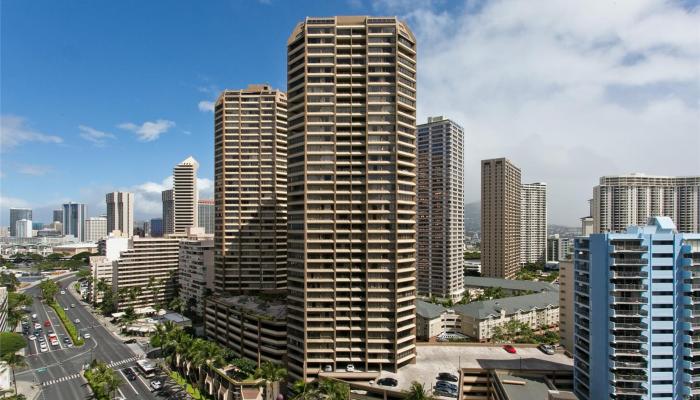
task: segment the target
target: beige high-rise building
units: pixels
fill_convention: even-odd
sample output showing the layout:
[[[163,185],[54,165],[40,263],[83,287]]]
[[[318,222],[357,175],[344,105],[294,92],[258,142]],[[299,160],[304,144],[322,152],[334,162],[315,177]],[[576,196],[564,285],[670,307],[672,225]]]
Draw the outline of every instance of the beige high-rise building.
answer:
[[[98,217],[90,217],[85,220],[85,241],[90,242],[96,242],[105,237],[108,232],[107,228],[108,224],[108,219],[103,216]]]
[[[114,262],[112,273],[112,289],[119,294],[118,310],[123,311],[130,306],[136,308],[161,306],[165,307],[174,295],[177,282],[177,276],[179,256],[179,238],[142,238],[137,235],[129,239],[128,249],[121,252],[119,259]],[[151,276],[154,286],[148,287]]]
[[[287,99],[284,92],[272,89],[267,85],[251,85],[245,90],[225,90],[216,101],[215,112],[215,287],[219,295],[243,293],[286,289],[286,241],[287,223],[286,219],[287,123]]]
[[[418,135],[417,220],[418,290],[420,294],[455,300],[460,300],[464,292],[464,135],[462,127],[450,120],[442,117],[429,117],[428,123],[417,126]]]
[[[295,27],[288,41],[288,301],[288,370],[292,380],[314,377],[325,370],[352,377],[359,371],[392,370],[415,361],[416,231],[416,39],[406,25],[393,17],[344,16],[306,19]]]
[[[111,233],[115,230],[119,230],[123,236],[130,237],[133,235],[134,227],[134,194],[127,192],[112,192],[106,194],[107,226],[107,233]]]
[[[547,249],[547,187],[546,183],[532,183],[521,185],[521,212],[520,235],[520,244],[521,264],[536,263],[543,263],[546,261]]]
[[[481,268],[482,276],[511,279],[515,277],[520,265],[521,183],[521,170],[506,158],[500,158],[481,161]]]
[[[574,349],[574,273],[573,262],[570,260],[559,262],[559,324],[560,344],[569,352],[573,355]]]
[[[674,221],[679,232],[689,233],[700,232],[700,176],[677,177],[661,176],[649,176],[637,173],[628,175],[610,176],[602,176],[598,186],[593,187],[593,201],[592,205],[593,227],[594,233],[611,232],[624,232],[629,225],[645,226],[651,217],[658,216],[668,216]]]
[[[178,276],[178,282],[180,286],[179,295],[188,310],[199,316],[203,316],[207,293],[213,292],[214,288],[214,239],[212,234],[206,234],[204,228],[200,227],[196,228],[190,228],[188,235],[192,238],[180,240],[180,246]]]
[[[173,221],[174,219],[173,228],[174,233],[185,233],[187,228],[198,227],[198,201],[197,172],[199,165],[193,157],[189,157],[174,167],[173,172]]]

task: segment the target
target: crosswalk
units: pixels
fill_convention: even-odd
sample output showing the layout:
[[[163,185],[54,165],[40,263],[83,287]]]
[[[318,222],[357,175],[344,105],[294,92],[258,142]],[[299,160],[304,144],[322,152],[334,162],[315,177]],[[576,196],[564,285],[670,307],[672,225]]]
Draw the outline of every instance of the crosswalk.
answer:
[[[135,356],[127,359],[116,361],[114,361],[108,364],[108,367],[111,368],[135,361],[139,359],[141,357]]]
[[[58,378],[43,382],[42,382],[41,386],[47,386],[58,383],[74,379],[80,377],[81,375],[80,373],[76,373],[71,375]]]

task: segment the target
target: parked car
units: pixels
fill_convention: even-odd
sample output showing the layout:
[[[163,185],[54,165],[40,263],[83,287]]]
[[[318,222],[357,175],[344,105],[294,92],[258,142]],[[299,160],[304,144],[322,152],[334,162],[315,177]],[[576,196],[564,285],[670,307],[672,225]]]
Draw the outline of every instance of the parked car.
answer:
[[[436,389],[433,393],[439,396],[454,398],[457,398],[457,391],[451,391],[439,389]]]
[[[132,344],[137,342],[136,339],[135,339],[131,338],[133,339],[128,339],[123,342],[125,344]]]
[[[150,386],[152,387],[154,391],[160,390],[162,387],[162,386],[161,382],[157,380],[154,380],[150,382]]]
[[[348,364],[346,367],[346,371],[349,372],[354,372],[355,370],[354,364]]]
[[[538,347],[539,350],[548,355],[552,355],[555,354],[555,350],[554,346],[547,344],[540,344]]]
[[[48,351],[48,347],[45,342],[42,342],[40,345],[40,352],[46,352]]]
[[[458,382],[458,377],[452,373],[442,372],[438,374],[438,379],[441,380],[453,382]]]
[[[387,377],[377,380],[377,384],[379,385],[386,386],[395,387],[398,385],[398,381],[394,378],[388,377]]]
[[[88,339],[91,338],[91,334],[90,333],[86,333],[83,335],[84,339]]]
[[[447,388],[447,389],[456,391],[457,389],[457,385],[454,384],[449,382],[443,381],[438,381],[435,386],[437,387],[435,388]]]
[[[35,335],[32,335],[28,336],[28,339],[31,340],[32,340],[32,341],[37,339]]]
[[[332,372],[333,370],[332,366],[330,364],[326,364],[328,365],[325,365],[323,370],[325,371],[323,372]]]
[[[503,348],[506,351],[511,354],[513,354],[517,353],[516,349],[511,345],[504,345]]]
[[[36,330],[41,328],[41,325],[39,323],[35,323],[34,325],[34,329]]]

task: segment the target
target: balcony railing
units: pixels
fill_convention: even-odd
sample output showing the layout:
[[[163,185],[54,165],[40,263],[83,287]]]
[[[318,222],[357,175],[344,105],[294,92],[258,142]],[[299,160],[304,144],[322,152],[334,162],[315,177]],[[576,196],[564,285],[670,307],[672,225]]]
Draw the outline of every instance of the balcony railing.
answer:
[[[616,330],[645,330],[647,327],[647,325],[642,323],[618,323],[614,322],[612,323],[611,324],[611,329]]]
[[[612,363],[614,368],[645,368],[649,365],[645,362],[641,362],[619,361],[613,361]]]
[[[646,298],[638,296],[611,296],[612,298],[613,303],[620,303],[641,304],[645,304],[649,301]]]
[[[611,287],[611,291],[645,291],[649,290],[647,285],[633,284],[612,284]]]
[[[640,270],[638,271],[611,271],[611,277],[614,278],[647,278],[648,276],[648,272],[644,272]]]

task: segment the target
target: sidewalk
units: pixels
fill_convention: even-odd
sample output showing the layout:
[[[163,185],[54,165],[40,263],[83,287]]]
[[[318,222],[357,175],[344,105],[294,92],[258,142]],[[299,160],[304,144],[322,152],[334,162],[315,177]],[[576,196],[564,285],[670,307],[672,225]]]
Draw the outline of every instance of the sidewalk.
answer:
[[[41,393],[41,386],[33,381],[28,381],[22,380],[19,378],[16,380],[18,393],[26,396],[27,400],[33,400],[39,397]]]

